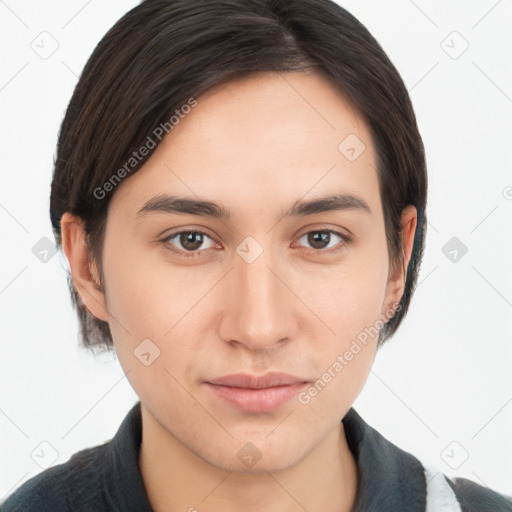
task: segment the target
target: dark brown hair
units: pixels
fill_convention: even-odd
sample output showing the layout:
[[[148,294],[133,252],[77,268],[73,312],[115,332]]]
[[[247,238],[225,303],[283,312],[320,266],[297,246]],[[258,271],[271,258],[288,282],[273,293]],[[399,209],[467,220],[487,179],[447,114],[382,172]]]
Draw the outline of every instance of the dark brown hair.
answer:
[[[406,205],[414,205],[419,213],[411,261],[408,266],[406,286],[397,313],[380,329],[379,346],[394,333],[405,315],[415,287],[425,239],[427,178],[424,148],[408,93],[398,72],[378,43],[362,24],[343,8],[329,0],[146,0],[123,16],[100,41],[86,64],[74,91],[60,129],[50,200],[50,214],[57,246],[61,246],[60,219],[66,211],[83,219],[90,256],[98,263],[102,283],[101,258],[108,205],[116,187],[103,187],[115,174],[129,180],[152,153],[132,163],[128,173],[120,171],[150,137],[154,140],[155,128],[168,122],[177,109],[214,86],[258,72],[280,72],[316,69],[331,77],[369,125],[378,157],[378,173],[390,263],[403,265],[401,214]],[[84,348],[113,348],[109,325],[87,311],[68,274],[69,287],[80,322],[80,337]]]

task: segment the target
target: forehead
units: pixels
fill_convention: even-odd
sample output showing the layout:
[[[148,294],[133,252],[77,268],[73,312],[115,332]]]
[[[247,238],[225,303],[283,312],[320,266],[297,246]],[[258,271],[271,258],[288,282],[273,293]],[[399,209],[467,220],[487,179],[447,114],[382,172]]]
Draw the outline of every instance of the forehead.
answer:
[[[317,72],[261,73],[214,87],[198,98],[196,106],[180,117],[179,121],[154,151],[151,157],[138,172],[121,184],[111,202],[135,203],[132,210],[158,193],[167,192],[229,204],[229,210],[253,214],[273,203],[279,208],[305,196],[323,196],[334,191],[363,195],[367,203],[380,204],[375,154],[370,132],[364,120],[332,80]]]

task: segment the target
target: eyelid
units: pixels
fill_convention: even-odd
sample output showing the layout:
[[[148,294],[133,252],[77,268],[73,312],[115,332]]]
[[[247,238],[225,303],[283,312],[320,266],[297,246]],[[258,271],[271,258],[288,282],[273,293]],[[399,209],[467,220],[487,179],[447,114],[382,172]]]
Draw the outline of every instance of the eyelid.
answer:
[[[351,232],[347,229],[342,228],[338,226],[326,225],[311,225],[304,228],[303,227],[304,231],[300,231],[301,234],[295,238],[299,238],[307,234],[313,232],[328,232],[336,234],[343,238],[346,238],[347,240],[351,240],[352,236]]]

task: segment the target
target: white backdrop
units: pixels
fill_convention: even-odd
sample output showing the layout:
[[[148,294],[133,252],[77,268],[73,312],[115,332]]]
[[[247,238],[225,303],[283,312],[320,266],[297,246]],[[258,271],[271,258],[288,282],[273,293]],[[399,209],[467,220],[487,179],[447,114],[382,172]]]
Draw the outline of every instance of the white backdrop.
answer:
[[[369,28],[398,68],[410,92],[426,148],[429,177],[428,231],[426,250],[418,286],[407,317],[398,332],[378,354],[368,382],[354,406],[364,419],[392,442],[446,474],[466,477],[499,491],[512,495],[512,270],[512,159],[510,148],[512,137],[512,1],[347,0],[339,2]],[[0,352],[0,499],[45,467],[64,462],[76,451],[111,439],[136,397],[114,356],[93,357],[77,348],[77,324],[67,291],[64,256],[52,253],[53,239],[48,211],[52,166],[58,130],[77,78],[96,44],[115,21],[138,2],[132,1],[26,1],[0,0],[1,39],[0,94],[2,151],[0,201],[0,223],[2,228],[0,278],[1,337]]]

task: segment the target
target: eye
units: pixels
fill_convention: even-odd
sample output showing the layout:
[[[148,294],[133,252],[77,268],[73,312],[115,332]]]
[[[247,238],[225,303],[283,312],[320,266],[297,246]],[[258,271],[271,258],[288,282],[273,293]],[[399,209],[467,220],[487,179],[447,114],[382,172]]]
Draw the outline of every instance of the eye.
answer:
[[[298,240],[305,239],[307,243],[311,245],[311,249],[318,251],[329,253],[336,252],[345,246],[345,244],[350,242],[349,237],[339,232],[332,230],[316,230],[314,231],[310,231],[301,236]],[[339,244],[336,239],[340,239],[343,243],[335,249],[331,250],[324,250]]]
[[[210,236],[202,231],[192,230],[188,230],[175,233],[163,239],[162,242],[172,251],[186,257],[199,255],[200,251],[214,247],[216,244]],[[205,239],[209,239],[211,242],[209,246],[204,247]]]
[[[202,251],[220,246],[205,232],[196,230],[186,230],[172,234],[161,240],[167,249],[184,257],[198,257],[202,255]],[[351,240],[348,236],[336,231],[327,229],[310,231],[301,236],[298,240],[306,239],[306,243],[310,244],[310,249],[319,252],[330,253],[334,253],[343,248]],[[334,246],[336,249],[325,250]],[[211,242],[205,246],[207,239]]]

